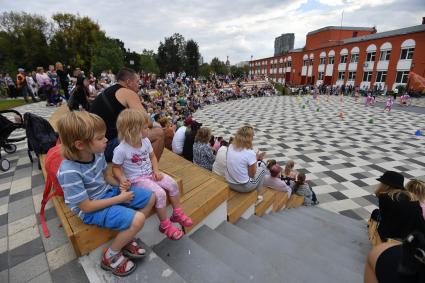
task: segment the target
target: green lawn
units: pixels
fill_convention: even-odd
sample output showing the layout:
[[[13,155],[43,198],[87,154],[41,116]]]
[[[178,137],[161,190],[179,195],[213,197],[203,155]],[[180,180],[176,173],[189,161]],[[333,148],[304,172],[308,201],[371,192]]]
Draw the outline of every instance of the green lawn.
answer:
[[[11,100],[7,99],[0,99],[0,111],[3,110],[11,109],[12,108],[26,104],[26,103],[24,100],[20,99],[15,99]]]

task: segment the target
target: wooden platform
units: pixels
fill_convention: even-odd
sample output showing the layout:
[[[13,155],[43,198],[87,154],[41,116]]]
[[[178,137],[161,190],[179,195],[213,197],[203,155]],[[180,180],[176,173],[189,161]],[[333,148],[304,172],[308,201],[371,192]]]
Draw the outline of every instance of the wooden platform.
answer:
[[[286,206],[288,209],[293,208],[295,208],[303,205],[304,202],[304,198],[305,197],[294,194],[293,194],[288,201],[287,206]]]

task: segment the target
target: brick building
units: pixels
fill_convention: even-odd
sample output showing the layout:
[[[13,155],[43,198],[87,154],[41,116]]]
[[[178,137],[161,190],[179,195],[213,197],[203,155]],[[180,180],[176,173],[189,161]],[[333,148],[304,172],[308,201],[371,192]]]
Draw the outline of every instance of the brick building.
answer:
[[[375,28],[359,27],[344,27],[328,26],[308,33],[306,37],[306,43],[304,48],[290,50],[288,54],[281,56],[277,56],[250,61],[250,73],[257,76],[265,76],[274,81],[291,85],[317,84],[334,85],[340,85],[344,84],[370,88],[376,85],[393,89],[400,85],[406,85],[409,71],[413,71],[418,74],[425,77],[425,17],[421,25],[414,26],[385,32],[377,33]]]

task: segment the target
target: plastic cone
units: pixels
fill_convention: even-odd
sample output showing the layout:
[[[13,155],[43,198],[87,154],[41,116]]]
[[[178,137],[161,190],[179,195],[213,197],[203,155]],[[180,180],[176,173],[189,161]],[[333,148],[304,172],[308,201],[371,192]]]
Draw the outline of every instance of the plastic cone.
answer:
[[[415,133],[416,134],[414,135],[418,137],[422,135],[422,134],[421,130],[417,130]]]
[[[370,118],[368,122],[371,124],[375,123],[374,122],[374,121],[371,117],[371,120]]]
[[[320,112],[320,109],[318,108],[317,107],[316,112]]]

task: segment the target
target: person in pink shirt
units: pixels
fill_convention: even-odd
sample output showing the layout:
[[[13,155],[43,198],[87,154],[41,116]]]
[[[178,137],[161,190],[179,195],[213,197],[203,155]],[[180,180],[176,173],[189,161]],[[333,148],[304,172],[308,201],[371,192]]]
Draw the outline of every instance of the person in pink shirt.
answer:
[[[278,164],[274,164],[269,168],[270,174],[265,176],[264,183],[263,185],[269,187],[278,191],[287,192],[289,198],[291,195],[292,189],[284,182],[286,181],[281,180],[281,175],[282,169]]]

